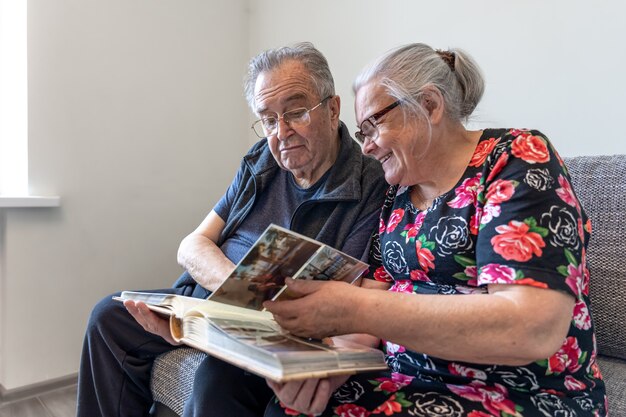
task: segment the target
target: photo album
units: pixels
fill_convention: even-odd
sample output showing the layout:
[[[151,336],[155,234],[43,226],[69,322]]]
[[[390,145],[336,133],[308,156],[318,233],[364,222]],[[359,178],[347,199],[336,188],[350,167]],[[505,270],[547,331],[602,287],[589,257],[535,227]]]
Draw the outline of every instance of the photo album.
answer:
[[[386,365],[382,351],[361,345],[347,346],[329,346],[321,341],[302,338],[288,333],[273,320],[272,314],[264,310],[262,305],[265,300],[288,300],[294,298],[285,286],[285,278],[316,280],[332,280],[353,283],[368,269],[367,264],[327,245],[284,228],[272,224],[263,233],[220,287],[205,300],[177,295],[124,291],[117,300],[132,300],[143,301],[154,312],[169,317],[171,333],[174,339],[260,376],[280,382],[297,379],[326,377],[334,375],[384,369]]]

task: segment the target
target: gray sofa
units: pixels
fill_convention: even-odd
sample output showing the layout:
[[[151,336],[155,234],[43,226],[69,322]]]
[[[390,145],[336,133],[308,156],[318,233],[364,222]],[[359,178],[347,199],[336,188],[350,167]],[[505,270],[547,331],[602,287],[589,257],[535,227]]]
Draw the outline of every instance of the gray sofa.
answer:
[[[592,311],[596,326],[600,368],[606,382],[611,416],[615,417],[626,416],[626,218],[626,155],[610,156],[584,156],[565,159],[571,175],[575,191],[592,221],[592,236],[588,250],[588,258],[590,267]],[[195,370],[206,354],[187,348],[180,348],[157,358],[152,375],[152,388],[156,409],[156,415],[160,417],[181,415],[185,398],[190,395]]]

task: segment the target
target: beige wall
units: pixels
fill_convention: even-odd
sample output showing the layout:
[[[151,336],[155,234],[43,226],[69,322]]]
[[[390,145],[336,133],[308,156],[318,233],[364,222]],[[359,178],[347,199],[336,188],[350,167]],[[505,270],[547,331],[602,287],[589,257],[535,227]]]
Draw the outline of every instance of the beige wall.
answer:
[[[90,309],[99,298],[117,290],[168,287],[180,273],[175,256],[180,239],[196,227],[227,187],[249,142],[248,113],[240,84],[248,61],[246,1],[162,0],[29,0],[29,116],[30,190],[33,195],[61,195],[60,208],[0,209],[0,384],[8,390],[76,373],[84,329]]]

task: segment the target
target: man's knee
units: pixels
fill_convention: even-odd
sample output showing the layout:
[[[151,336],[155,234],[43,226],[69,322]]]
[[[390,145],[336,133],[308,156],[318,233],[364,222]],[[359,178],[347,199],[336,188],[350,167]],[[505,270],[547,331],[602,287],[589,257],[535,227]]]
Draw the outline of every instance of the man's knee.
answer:
[[[116,323],[124,314],[128,315],[122,303],[112,299],[112,296],[120,294],[118,293],[103,298],[95,305],[91,312],[87,325],[87,334],[92,335],[96,333],[101,333],[105,332],[107,328],[116,327]]]

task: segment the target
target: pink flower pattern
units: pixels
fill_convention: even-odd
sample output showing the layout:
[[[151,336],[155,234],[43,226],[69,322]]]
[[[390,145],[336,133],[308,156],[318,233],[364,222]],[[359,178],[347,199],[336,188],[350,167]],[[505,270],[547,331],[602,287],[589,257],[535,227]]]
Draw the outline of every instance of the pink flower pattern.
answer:
[[[461,185],[455,189],[456,198],[447,203],[449,207],[458,208],[462,208],[467,206],[476,202],[477,196],[482,191],[483,187],[480,182],[482,174],[478,173],[475,177],[465,179]]]
[[[545,290],[571,292],[576,298],[567,335],[558,351],[548,357],[524,366],[487,365],[448,360],[413,351],[394,340],[382,340],[390,372],[367,380],[361,399],[348,406],[332,409],[337,416],[382,416],[453,415],[474,417],[543,415],[537,405],[543,396],[584,398],[592,412],[577,408],[575,403],[566,403],[579,415],[605,415],[605,396],[599,381],[602,377],[596,361],[594,327],[589,308],[589,275],[585,250],[592,229],[587,216],[577,199],[565,167],[547,139],[538,132],[527,130],[492,130],[486,129],[464,174],[450,192],[443,194],[428,211],[418,210],[412,205],[405,187],[391,186],[379,225],[378,253],[382,254],[382,262],[372,262],[371,275],[391,283],[390,290],[402,298],[414,294],[439,294],[443,297],[487,295],[490,285],[525,285]],[[574,222],[565,237],[576,241],[559,240],[554,224],[563,224],[553,215],[565,212]],[[539,310],[527,319],[534,320],[543,316]],[[538,172],[550,177],[545,183]],[[491,342],[497,346],[502,340],[495,339]]]

